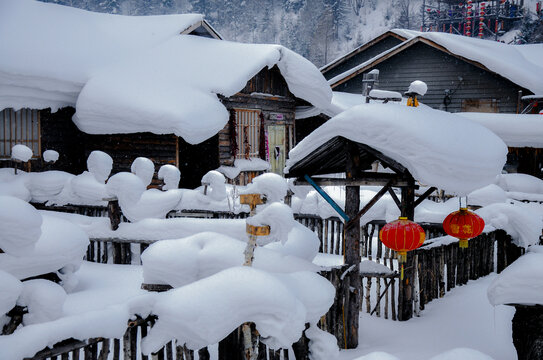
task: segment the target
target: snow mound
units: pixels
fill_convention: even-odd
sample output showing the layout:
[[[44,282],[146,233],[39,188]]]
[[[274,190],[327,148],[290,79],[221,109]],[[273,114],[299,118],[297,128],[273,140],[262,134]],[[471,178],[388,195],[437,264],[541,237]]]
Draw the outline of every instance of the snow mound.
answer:
[[[538,243],[543,223],[541,216],[527,208],[506,203],[496,203],[483,207],[475,212],[482,217],[486,225],[490,225],[496,229],[501,229],[507,232],[512,238],[513,242],[518,246],[525,248]]]
[[[246,239],[238,240],[226,235],[210,232],[204,232],[181,239],[160,241],[151,245],[142,255],[144,283],[153,284],[166,284],[176,287],[184,286],[212,275],[231,267],[240,266],[245,261],[243,252],[246,246]],[[253,267],[266,271],[278,273],[288,273],[298,271],[311,271],[315,272],[320,269],[308,261],[292,256],[282,254],[276,251],[261,247],[257,247],[255,251]]]
[[[257,242],[260,246],[277,240],[283,244],[288,240],[288,235],[295,223],[294,216],[291,208],[287,205],[276,202],[274,202],[260,211],[255,215],[247,219],[247,224],[255,226],[262,226],[266,225],[270,226],[270,235],[266,236],[258,236]]]
[[[87,168],[90,173],[94,175],[94,176],[98,182],[105,183],[111,172],[112,168],[113,161],[111,157],[106,153],[101,151],[95,150],[90,153],[87,159]]]
[[[58,196],[63,190],[65,186],[69,186],[69,183],[75,176],[66,172],[60,171],[52,170],[38,173],[29,173],[26,185],[30,192],[33,201],[38,202],[45,202]]]
[[[407,93],[414,93],[423,96],[426,94],[428,88],[426,83],[422,81],[418,80],[414,80],[409,86]]]
[[[251,158],[249,159],[236,159],[234,162],[234,166],[228,166],[222,165],[216,170],[222,173],[229,178],[232,179],[236,178],[242,171],[267,171],[270,167],[270,163],[262,159],[258,158]]]
[[[179,188],[179,183],[181,176],[180,170],[176,167],[167,163],[166,165],[162,165],[159,169],[158,174],[158,179],[163,180],[164,184],[162,187],[162,190],[170,190]]]
[[[12,147],[11,152],[11,158],[18,161],[25,162],[29,161],[32,158],[33,154],[32,150],[27,146],[22,144],[17,144]]]
[[[10,311],[16,304],[18,298],[21,292],[23,287],[21,282],[10,274],[4,271],[0,270],[0,318],[6,313]]]
[[[202,177],[201,181],[202,185],[206,185],[208,186],[206,195],[215,201],[221,201],[225,199],[227,195],[225,183],[227,182],[224,175],[218,171],[213,170],[208,172]]]
[[[447,112],[420,107],[416,108],[383,104],[364,104],[352,108],[332,118],[301,141],[289,154],[286,171],[292,166],[331,139],[338,136],[370,146],[406,167],[415,179],[428,186],[434,186],[459,195],[463,195],[494,182],[496,177],[501,171],[506,160],[507,148],[501,139],[484,127]]]
[[[395,356],[392,355],[384,352],[378,351],[377,352],[373,352],[364,356],[360,357],[358,357],[353,360],[401,360]]]
[[[30,280],[24,282],[21,294],[16,304],[27,308],[28,313],[23,316],[23,325],[27,326],[33,324],[46,322],[58,319],[63,315],[63,306],[66,299],[66,292],[61,286],[51,281],[40,279]]]
[[[59,154],[57,151],[53,150],[47,150],[43,152],[43,158],[45,162],[49,162],[52,163],[56,162],[59,158]]]
[[[305,334],[309,340],[309,347],[310,359],[315,360],[331,360],[339,358],[339,351],[337,343],[337,339],[331,334],[327,332],[322,330],[312,323],[311,326],[305,332]]]
[[[495,203],[504,203],[507,199],[507,195],[505,191],[500,187],[494,184],[491,184],[487,186],[476,190],[472,192],[468,195],[468,204],[471,205],[482,206],[486,206]]]
[[[498,276],[489,286],[487,292],[489,300],[492,305],[515,304],[520,304],[531,305],[536,304],[543,305],[543,246],[532,246],[526,254],[522,256],[502,271]]]
[[[527,174],[517,173],[511,174],[499,174],[496,180],[496,184],[506,191],[511,192],[531,193],[536,194],[543,194],[543,180],[533,176]]]
[[[235,267],[223,271],[194,283],[163,293],[151,310],[159,319],[146,338],[142,339],[142,350],[145,355],[159,349],[174,337],[192,349],[197,349],[219,341],[244,322],[254,322],[257,330],[271,348],[286,348],[299,339],[307,322],[315,323],[324,314],[332,304],[334,299],[334,288],[327,280],[316,274],[309,272],[301,272],[290,274],[271,274],[249,267]]]
[[[0,227],[3,231],[0,231],[0,248],[8,254],[16,256],[22,256],[32,251],[41,234],[42,217],[36,209],[26,202],[17,198],[5,196],[0,196]]]
[[[148,186],[151,182],[154,175],[155,170],[153,162],[149,159],[144,157],[138,157],[131,163],[131,172],[137,176],[141,179],[145,186]]]
[[[285,196],[287,195],[288,187],[286,180],[282,177],[274,173],[265,173],[254,178],[250,184],[248,184],[246,189],[241,193],[245,194],[249,194],[256,193],[266,195],[267,203],[278,202],[282,202]]]
[[[0,253],[0,269],[9,273],[19,279],[23,279],[52,272],[56,272],[62,269],[66,269],[65,276],[61,274],[61,277],[67,278],[69,274],[78,269],[87,250],[89,241],[88,237],[82,229],[77,225],[72,224],[69,221],[42,214],[41,233],[33,248],[26,251],[20,255],[5,253]],[[26,237],[28,232],[35,232],[33,228],[28,227],[19,229]]]

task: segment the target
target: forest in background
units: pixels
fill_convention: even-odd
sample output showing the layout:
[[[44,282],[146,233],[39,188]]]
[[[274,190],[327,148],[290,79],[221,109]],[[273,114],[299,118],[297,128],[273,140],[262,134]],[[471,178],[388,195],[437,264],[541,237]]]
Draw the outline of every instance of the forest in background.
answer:
[[[322,66],[378,35],[392,28],[420,29],[422,18],[423,0],[275,0],[95,0],[40,0],[94,11],[126,15],[156,15],[182,13],[199,13],[204,14],[209,23],[227,40],[254,43],[274,43],[283,45],[301,54],[318,66]],[[537,26],[527,23],[518,26],[537,33]],[[426,5],[431,5],[437,1],[426,0]]]

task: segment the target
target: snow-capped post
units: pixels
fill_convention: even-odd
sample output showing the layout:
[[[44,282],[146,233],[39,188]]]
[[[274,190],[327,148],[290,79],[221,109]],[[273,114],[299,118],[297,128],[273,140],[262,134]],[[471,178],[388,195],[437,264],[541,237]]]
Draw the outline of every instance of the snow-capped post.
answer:
[[[254,250],[256,246],[257,236],[265,236],[270,234],[270,226],[254,226],[247,223],[246,226],[246,231],[248,235],[249,239],[247,246],[244,252],[245,258],[244,266],[252,266],[252,263],[254,255]],[[242,204],[249,205],[250,209],[250,216],[254,216],[255,214],[257,204],[258,205],[264,204],[266,200],[261,194],[241,194],[240,197],[240,203]]]
[[[244,266],[252,266],[257,239],[257,236],[265,236],[270,234],[270,226],[254,226],[248,223],[246,225],[246,230],[249,240],[244,252],[245,258]],[[258,336],[255,329],[254,332],[250,323],[244,323],[242,326],[243,352],[244,358],[248,360],[256,360],[258,355]],[[254,216],[256,213],[256,206],[266,203],[266,198],[260,194],[241,194],[239,203],[249,205],[250,209],[250,216]]]
[[[414,107],[418,107],[419,103],[417,97],[417,96],[421,96],[421,97],[425,95],[427,91],[427,86],[425,82],[418,80],[414,80],[410,85],[408,91],[404,94],[408,96],[407,105],[407,106]]]
[[[28,147],[25,145],[21,144],[17,144],[12,147],[11,152],[11,158],[15,163],[14,169],[14,173],[17,174],[17,164],[20,163],[26,163],[32,158],[33,154],[32,150]]]

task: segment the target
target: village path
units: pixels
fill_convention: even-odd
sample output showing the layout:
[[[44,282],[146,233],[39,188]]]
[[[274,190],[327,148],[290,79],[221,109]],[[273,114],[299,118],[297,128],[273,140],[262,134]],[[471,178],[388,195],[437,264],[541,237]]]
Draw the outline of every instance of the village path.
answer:
[[[488,301],[486,293],[488,287],[497,274],[492,274],[479,280],[471,281],[466,285],[458,287],[446,294],[444,298],[435,300],[428,304],[420,317],[412,319],[406,322],[398,322],[375,317],[362,313],[360,320],[360,338],[359,347],[354,350],[341,351],[340,360],[352,360],[373,352],[385,352],[393,355],[402,360],[425,360],[454,348],[469,348],[477,350],[491,357],[495,360],[511,360],[518,359],[512,341],[511,320],[514,314],[514,308],[507,306],[499,306],[493,307]]]

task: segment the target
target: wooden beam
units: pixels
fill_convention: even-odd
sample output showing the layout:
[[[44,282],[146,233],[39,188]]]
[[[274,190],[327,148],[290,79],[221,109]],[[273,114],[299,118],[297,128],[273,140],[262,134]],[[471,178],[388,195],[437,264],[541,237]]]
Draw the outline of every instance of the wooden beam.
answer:
[[[335,178],[311,178],[318,186],[384,186],[392,181],[391,186],[402,187],[408,186],[410,182],[406,179],[403,179],[397,176],[389,176],[395,174],[377,173],[363,173],[360,178],[347,179]],[[311,185],[306,180],[299,178],[294,181],[294,185]],[[375,176],[375,174],[380,174],[383,176]]]
[[[362,209],[358,212],[356,216],[351,219],[346,225],[345,228],[348,229],[358,222],[357,221],[387,192],[390,187],[393,180],[392,178]]]
[[[426,190],[423,194],[416,199],[414,203],[414,207],[418,206],[423,200],[424,200],[432,193],[438,189],[435,187],[430,187],[430,188]]]
[[[395,192],[393,191],[392,187],[389,187],[388,190],[389,193],[399,209],[401,209],[401,203]]]
[[[314,182],[312,178],[305,174],[305,178],[308,184],[309,184],[328,202],[334,209],[345,221],[349,221],[349,217],[333,199],[318,185]]]

